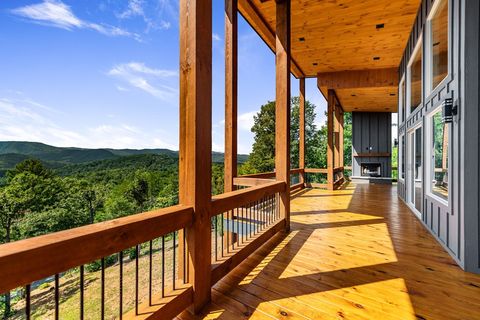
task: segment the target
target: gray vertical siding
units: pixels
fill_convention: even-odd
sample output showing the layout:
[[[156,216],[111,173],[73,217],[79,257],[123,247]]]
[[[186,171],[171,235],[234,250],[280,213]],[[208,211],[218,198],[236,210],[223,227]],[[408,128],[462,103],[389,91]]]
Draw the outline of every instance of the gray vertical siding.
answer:
[[[479,211],[480,173],[478,168],[480,156],[479,143],[479,79],[478,64],[479,42],[479,18],[480,12],[478,0],[450,0],[450,43],[450,66],[448,77],[432,92],[423,98],[423,103],[399,125],[399,136],[405,133],[406,151],[409,147],[407,136],[409,129],[423,123],[426,116],[437,109],[446,98],[453,98],[459,106],[459,114],[451,125],[451,132],[449,156],[449,189],[450,197],[448,205],[425,192],[424,194],[422,222],[462,267],[469,271],[480,273],[480,240],[479,236],[480,226]],[[423,0],[419,10],[399,68],[400,80],[406,72],[408,63],[420,36],[425,39],[425,22],[435,0]],[[405,200],[407,194],[406,190],[408,181],[398,181],[398,195]],[[426,162],[423,156],[423,177],[426,177]],[[425,134],[423,134],[424,155],[427,143]],[[425,48],[423,48],[423,57],[425,57]],[[424,191],[426,186],[424,178]]]

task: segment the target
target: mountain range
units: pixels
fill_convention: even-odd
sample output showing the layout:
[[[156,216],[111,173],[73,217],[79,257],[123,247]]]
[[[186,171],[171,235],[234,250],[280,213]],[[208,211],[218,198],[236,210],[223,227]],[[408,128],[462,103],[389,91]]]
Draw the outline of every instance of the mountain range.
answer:
[[[35,158],[40,160],[45,163],[48,167],[57,168],[74,164],[80,164],[97,161],[108,160],[112,160],[127,156],[142,155],[146,154],[163,155],[178,159],[178,151],[166,149],[111,149],[107,148],[93,149],[69,147],[57,147],[37,142],[11,141],[0,141],[0,173],[12,168],[18,163],[29,158]],[[219,152],[212,152],[212,162],[219,163],[223,163],[224,159],[224,154]],[[248,159],[248,155],[239,154],[238,157],[238,163],[243,163]]]

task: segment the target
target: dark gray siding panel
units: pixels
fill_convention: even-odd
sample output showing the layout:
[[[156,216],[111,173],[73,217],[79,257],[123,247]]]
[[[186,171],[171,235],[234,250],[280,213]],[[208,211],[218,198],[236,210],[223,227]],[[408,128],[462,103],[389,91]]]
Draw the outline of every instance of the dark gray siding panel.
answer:
[[[352,148],[353,154],[364,153],[391,153],[391,113],[377,112],[352,112],[352,129],[353,135]],[[379,163],[381,164],[382,169],[381,173],[383,177],[391,177],[391,157],[354,157],[352,163],[352,176],[360,176],[360,166],[362,162]]]

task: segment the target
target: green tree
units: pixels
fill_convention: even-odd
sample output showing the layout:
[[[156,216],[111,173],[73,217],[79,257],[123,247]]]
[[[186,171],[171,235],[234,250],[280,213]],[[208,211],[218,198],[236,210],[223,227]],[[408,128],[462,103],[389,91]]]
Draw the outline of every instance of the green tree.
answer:
[[[251,130],[254,134],[254,142],[251,153],[247,161],[240,169],[240,174],[274,171],[275,165],[275,101],[270,101],[266,104],[261,106],[260,111],[254,117],[254,124]],[[291,129],[290,133],[291,139],[291,168],[298,167],[299,159],[299,97],[291,97]],[[307,145],[314,143],[316,134],[316,127],[314,123],[315,119],[315,105],[308,101],[305,102],[305,140]]]

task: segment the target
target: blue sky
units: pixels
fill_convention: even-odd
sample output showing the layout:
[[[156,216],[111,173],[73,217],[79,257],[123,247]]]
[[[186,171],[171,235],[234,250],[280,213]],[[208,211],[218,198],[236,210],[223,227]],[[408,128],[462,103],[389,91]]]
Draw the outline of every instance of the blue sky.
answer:
[[[166,148],[178,150],[178,0],[105,0],[101,1],[35,0],[1,0],[0,5],[0,112],[0,140],[38,141],[58,146],[132,148]],[[250,131],[254,115],[265,102],[275,99],[274,55],[247,23],[240,16],[239,21],[239,153],[249,153],[254,139]],[[214,0],[213,43],[213,150],[223,151],[224,119],[224,1]],[[317,105],[317,115],[324,115],[325,101],[316,87],[315,79],[307,79],[307,98]],[[292,77],[292,95],[298,95],[298,80]],[[321,123],[325,118],[318,116],[316,122]]]

